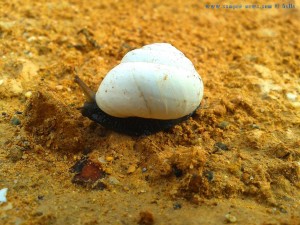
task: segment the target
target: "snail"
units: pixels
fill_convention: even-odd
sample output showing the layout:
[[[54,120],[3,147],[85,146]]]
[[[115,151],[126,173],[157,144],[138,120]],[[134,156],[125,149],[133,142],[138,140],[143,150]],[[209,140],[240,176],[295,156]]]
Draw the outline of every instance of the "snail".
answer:
[[[85,94],[87,100],[81,110],[82,115],[89,118],[107,128],[118,132],[136,136],[152,134],[164,130],[168,129],[192,116],[198,108],[203,96],[203,83],[192,63],[183,53],[170,44],[166,43],[154,43],[131,51],[126,54],[121,61],[121,63],[109,71],[101,83],[96,94],[76,75],[75,81],[81,88]]]

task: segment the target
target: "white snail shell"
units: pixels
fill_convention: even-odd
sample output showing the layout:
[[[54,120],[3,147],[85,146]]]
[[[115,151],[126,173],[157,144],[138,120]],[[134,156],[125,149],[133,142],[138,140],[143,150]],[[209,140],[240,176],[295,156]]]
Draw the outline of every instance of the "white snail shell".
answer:
[[[100,85],[95,97],[98,107],[106,113],[112,116],[121,118],[134,117],[148,118],[166,120],[179,118],[187,115],[196,110],[200,103],[203,96],[203,83],[192,63],[185,55],[170,44],[164,43],[154,43],[129,52],[124,56],[120,64],[113,68],[105,77]]]

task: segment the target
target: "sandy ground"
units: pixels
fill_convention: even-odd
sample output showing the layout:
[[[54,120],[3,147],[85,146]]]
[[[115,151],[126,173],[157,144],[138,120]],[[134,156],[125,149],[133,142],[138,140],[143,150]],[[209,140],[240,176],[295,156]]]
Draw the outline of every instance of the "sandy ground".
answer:
[[[280,9],[245,9],[247,3],[261,4],[263,2],[235,2],[243,5],[243,9],[206,9],[205,4],[214,2],[193,0],[179,1],[59,1],[1,0],[0,6],[0,189],[8,187],[7,202],[0,205],[0,224],[187,224],[224,224],[228,223],[257,225],[300,224],[300,38],[300,2],[280,1]],[[107,72],[117,64],[127,51],[155,42],[168,42],[182,51],[194,64],[204,81],[205,91],[201,107],[193,117],[167,131],[144,137],[132,137],[110,131],[81,116],[79,109],[85,101],[83,94],[73,81],[75,68],[82,79],[95,90]],[[294,3],[296,8],[288,9],[282,7],[281,3]]]

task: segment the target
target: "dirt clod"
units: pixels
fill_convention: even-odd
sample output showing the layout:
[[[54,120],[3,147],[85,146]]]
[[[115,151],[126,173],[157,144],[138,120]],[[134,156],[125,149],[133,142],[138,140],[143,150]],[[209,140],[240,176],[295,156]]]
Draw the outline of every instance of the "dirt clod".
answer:
[[[15,146],[11,148],[9,152],[9,156],[8,154],[9,159],[13,162],[16,162],[22,159],[23,153],[22,149],[16,146]]]
[[[152,213],[148,211],[142,211],[144,212],[140,212],[139,216],[140,216],[138,223],[140,225],[153,225],[154,223],[154,218]]]
[[[62,102],[49,93],[35,92],[26,105],[24,127],[28,134],[33,138],[36,143],[51,149],[67,153],[82,151],[84,148],[84,132],[81,131],[82,123],[79,118],[79,114],[71,112],[73,109],[66,105],[62,104]]]

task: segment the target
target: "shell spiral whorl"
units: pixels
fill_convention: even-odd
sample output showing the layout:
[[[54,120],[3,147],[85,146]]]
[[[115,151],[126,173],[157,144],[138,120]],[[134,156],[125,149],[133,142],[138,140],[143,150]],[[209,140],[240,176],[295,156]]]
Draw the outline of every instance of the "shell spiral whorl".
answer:
[[[198,107],[203,95],[203,84],[201,79],[190,60],[184,56],[184,54],[171,45],[164,43],[145,45],[144,47],[128,52],[123,58],[120,64],[111,70],[106,76],[102,82],[96,94],[96,101],[99,107],[105,112],[110,115],[123,118],[130,117],[136,117],[158,119],[164,120],[171,119],[176,119],[188,115]]]

